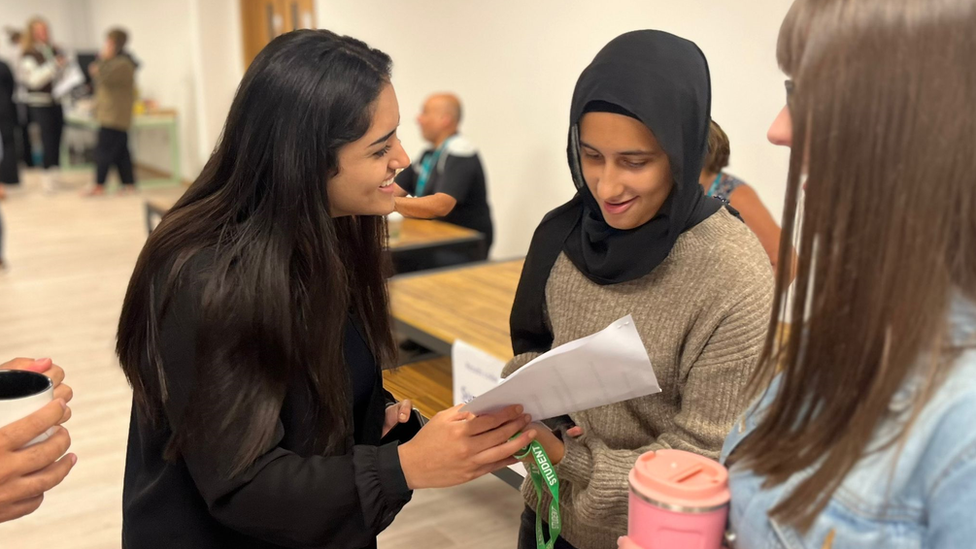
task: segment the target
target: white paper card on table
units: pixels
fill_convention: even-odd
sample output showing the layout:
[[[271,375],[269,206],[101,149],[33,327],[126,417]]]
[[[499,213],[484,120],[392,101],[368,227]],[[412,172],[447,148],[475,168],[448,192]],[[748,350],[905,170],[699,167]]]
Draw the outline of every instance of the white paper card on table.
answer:
[[[456,340],[452,347],[453,400],[455,405],[469,402],[479,395],[496,387],[501,381],[501,375],[505,362],[475,347],[460,340]],[[520,462],[507,467],[523,478],[527,477],[527,472],[523,464]]]
[[[452,347],[453,401],[455,405],[470,402],[476,397],[498,385],[505,362],[475,347],[460,340],[456,340]]]
[[[661,392],[644,346],[631,315],[627,315],[600,332],[562,345],[538,357],[501,382],[498,386],[479,396],[465,406],[462,410],[476,414],[491,412],[510,405],[521,404],[527,413],[536,421]]]

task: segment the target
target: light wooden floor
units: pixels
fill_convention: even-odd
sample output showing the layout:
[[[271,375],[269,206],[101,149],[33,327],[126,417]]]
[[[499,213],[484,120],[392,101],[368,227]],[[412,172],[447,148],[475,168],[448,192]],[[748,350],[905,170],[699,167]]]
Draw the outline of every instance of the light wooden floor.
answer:
[[[3,215],[6,259],[11,268],[0,276],[0,363],[15,356],[50,357],[65,368],[75,395],[72,405],[75,416],[68,425],[79,462],[64,483],[49,494],[38,513],[0,526],[0,549],[99,549],[120,547],[122,473],[130,407],[130,393],[113,352],[118,315],[131,269],[145,239],[142,198],[110,196],[91,199],[80,198],[78,191],[91,177],[83,173],[67,177],[74,187],[51,195],[42,194],[36,174],[27,172],[22,190],[14,192],[0,205]],[[493,477],[486,477],[465,486],[444,490],[420,491],[380,539],[381,549],[501,548],[514,547],[522,501],[517,492]]]

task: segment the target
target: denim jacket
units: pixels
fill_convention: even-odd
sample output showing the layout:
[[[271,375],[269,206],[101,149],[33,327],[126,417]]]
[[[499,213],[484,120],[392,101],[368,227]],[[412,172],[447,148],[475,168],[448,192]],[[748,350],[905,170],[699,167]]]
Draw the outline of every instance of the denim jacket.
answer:
[[[763,487],[763,478],[738,464],[731,466],[729,479],[732,498],[730,526],[736,537],[735,549],[963,549],[976,548],[976,349],[970,348],[960,356],[912,425],[901,448],[896,444],[862,458],[845,478],[811,528],[805,533],[770,517],[767,512],[788,495],[811,471],[800,472],[780,486]],[[913,399],[923,380],[916,378],[905,384],[891,401],[889,415],[877,429],[871,444],[887,441],[910,418]],[[779,383],[777,378],[763,398],[751,407],[734,427],[723,448],[722,461],[752,432],[775,395]],[[972,344],[976,335],[976,305],[962,298],[955,298],[950,313],[953,336],[958,344]]]

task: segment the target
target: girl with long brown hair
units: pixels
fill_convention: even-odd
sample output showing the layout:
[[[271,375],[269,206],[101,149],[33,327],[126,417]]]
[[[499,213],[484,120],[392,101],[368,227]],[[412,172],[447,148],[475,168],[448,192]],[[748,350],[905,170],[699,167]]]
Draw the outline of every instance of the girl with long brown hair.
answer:
[[[789,273],[778,272],[778,296],[758,376],[761,397],[732,432],[722,453],[731,465],[732,525],[739,549],[765,548],[972,547],[976,536],[976,364],[976,140],[976,0],[796,0],[781,29],[778,62],[789,77],[787,105],[769,131],[771,141],[792,147],[783,243],[791,242],[799,225],[798,266],[793,303],[788,311],[784,295]],[[782,339],[773,328],[781,313],[793,327]],[[801,186],[807,189],[801,217],[796,206]],[[790,247],[780,246],[781,262]]]

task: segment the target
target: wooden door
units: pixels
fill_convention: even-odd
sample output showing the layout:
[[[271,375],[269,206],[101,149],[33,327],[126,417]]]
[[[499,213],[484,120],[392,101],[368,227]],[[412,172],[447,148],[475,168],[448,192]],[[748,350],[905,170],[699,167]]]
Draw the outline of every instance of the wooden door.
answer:
[[[316,27],[314,4],[314,0],[241,0],[241,8],[244,55],[245,64],[249,65],[260,51],[273,39],[279,35],[296,29]]]

